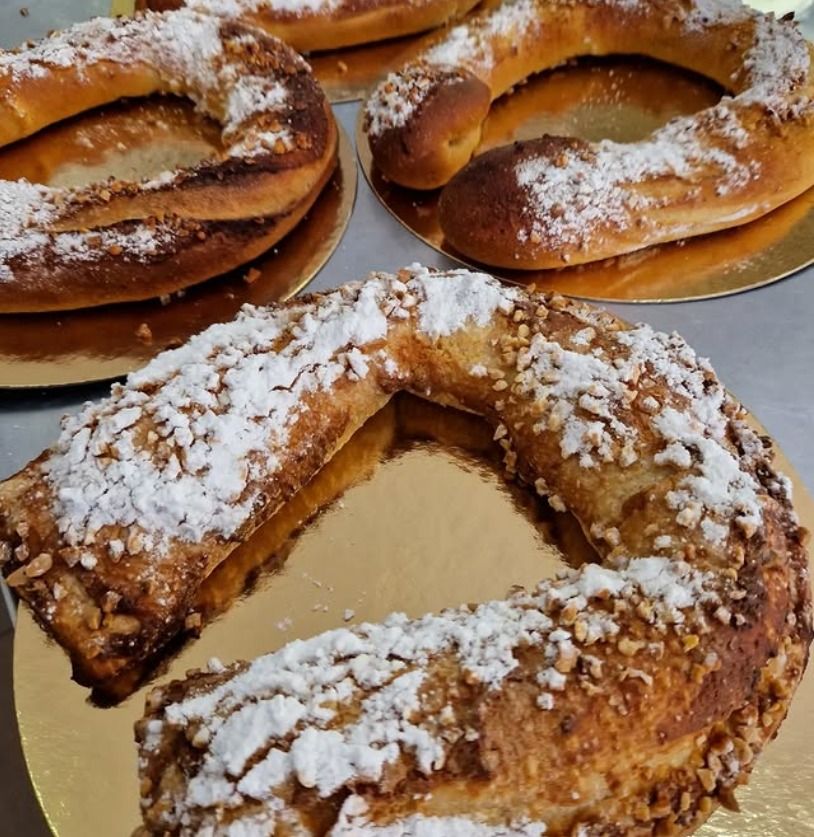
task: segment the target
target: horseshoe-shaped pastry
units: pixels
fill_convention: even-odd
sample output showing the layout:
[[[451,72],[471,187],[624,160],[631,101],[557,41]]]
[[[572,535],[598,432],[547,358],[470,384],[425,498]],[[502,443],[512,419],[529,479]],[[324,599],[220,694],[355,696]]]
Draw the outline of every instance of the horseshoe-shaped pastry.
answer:
[[[48,187],[24,181],[0,181],[0,312],[68,309],[161,296],[233,268],[269,248],[301,220],[331,175],[336,163],[337,131],[330,107],[305,62],[285,44],[244,24],[182,10],[164,15],[151,13],[134,19],[99,19],[77,25],[18,51],[0,53],[0,146],[12,143],[62,119],[118,99],[164,93],[186,96],[222,126],[223,151],[215,158],[141,182],[113,180],[75,188]]]
[[[743,423],[744,412],[726,393],[711,369],[680,338],[625,324],[593,307],[502,286],[490,277],[458,270],[439,274],[415,265],[395,275],[373,274],[367,281],[266,309],[246,308],[234,322],[211,327],[177,350],[165,352],[98,403],[67,420],[57,444],[0,487],[0,549],[7,579],[72,657],[77,675],[97,681],[154,652],[177,631],[203,578],[305,483],[399,389],[482,414],[493,424],[509,468],[578,518],[602,560],[505,600],[410,621],[400,616],[295,644],[270,657],[195,677],[154,693],[139,731],[145,827],[155,834],[414,833],[386,830],[447,817],[431,834],[449,834],[459,818],[472,834],[539,834],[542,821],[550,834],[683,832],[697,824],[748,775],[754,756],[777,729],[803,671],[811,635],[811,605],[805,553],[784,478],[773,471],[770,449]]]
[[[479,0],[141,0],[142,7],[158,10],[173,9],[184,5],[199,12],[234,18],[240,18],[267,31],[302,52],[323,51],[395,38],[432,29],[463,15],[475,6]]]
[[[429,190],[450,182],[440,197],[440,222],[447,240],[464,255],[485,263],[510,268],[543,269],[610,257],[652,245],[748,223],[814,186],[814,76],[811,69],[812,50],[794,24],[725,0],[507,0],[457,27],[398,72],[388,76],[373,93],[366,107],[365,126],[375,163],[386,177],[405,186]],[[641,54],[705,74],[731,92],[717,106],[672,121],[640,142],[623,144],[547,136],[490,151],[468,162],[478,145],[490,102],[530,75],[579,55]]]

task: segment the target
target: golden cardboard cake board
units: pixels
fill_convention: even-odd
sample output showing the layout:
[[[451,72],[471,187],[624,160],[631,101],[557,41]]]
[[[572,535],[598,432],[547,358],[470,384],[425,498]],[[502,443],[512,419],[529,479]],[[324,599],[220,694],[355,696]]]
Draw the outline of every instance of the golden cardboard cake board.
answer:
[[[216,657],[229,661],[272,651],[289,641],[348,623],[380,619],[396,609],[415,616],[447,606],[502,597],[514,584],[529,587],[563,566],[563,553],[573,565],[591,555],[578,524],[569,514],[556,514],[534,495],[502,479],[491,431],[480,419],[401,395],[360,430],[315,479],[211,576],[197,603],[206,621],[201,635],[165,661],[154,679],[164,683]],[[133,723],[142,713],[147,685],[111,709],[90,704],[87,691],[70,680],[68,657],[41,632],[25,608],[20,609],[14,645],[15,704],[24,753],[36,792],[54,833],[62,837],[129,835],[140,822]],[[738,791],[741,814],[720,809],[698,833],[703,837],[739,835],[746,837],[803,837],[814,832],[814,743],[810,719],[814,710],[814,670],[809,670],[777,739],[761,755],[750,785]],[[797,508],[804,525],[814,528],[814,502],[781,452],[777,463],[793,480]]]
[[[429,246],[466,265],[482,269],[514,284],[534,283],[539,291],[552,291],[597,301],[622,302],[668,302],[718,297],[766,285],[814,263],[814,189],[764,217],[746,225],[721,232],[650,248],[612,259],[558,270],[524,271],[482,266],[457,252],[445,241],[438,219],[437,207],[440,191],[420,192],[389,183],[374,167],[359,113],[356,140],[361,166],[375,194],[395,218]],[[643,138],[673,117],[695,112],[715,103],[722,93],[711,83],[677,69],[643,59],[615,58],[582,62],[537,76],[494,104],[487,119],[478,153],[515,141],[547,134],[629,142]]]
[[[271,250],[227,275],[205,281],[163,301],[157,299],[74,311],[0,315],[0,387],[36,387],[81,383],[120,376],[141,366],[162,350],[182,342],[210,324],[231,319],[245,302],[261,305],[288,298],[304,287],[317,273],[337,247],[349,221],[355,199],[357,171],[350,140],[339,125],[339,162],[335,173],[305,218]],[[0,178],[26,177],[34,182],[71,186],[115,176],[133,180],[197,162],[219,148],[220,132],[216,125],[196,112],[188,101],[157,97],[119,103],[61,122],[24,141],[0,150]]]

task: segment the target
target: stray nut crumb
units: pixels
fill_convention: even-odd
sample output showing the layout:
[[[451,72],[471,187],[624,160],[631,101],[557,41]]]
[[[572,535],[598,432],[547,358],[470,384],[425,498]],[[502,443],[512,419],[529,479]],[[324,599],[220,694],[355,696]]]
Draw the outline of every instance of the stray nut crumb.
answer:
[[[146,322],[142,322],[138,327],[135,332],[137,339],[146,344],[149,344],[153,342],[153,334],[149,326]]]

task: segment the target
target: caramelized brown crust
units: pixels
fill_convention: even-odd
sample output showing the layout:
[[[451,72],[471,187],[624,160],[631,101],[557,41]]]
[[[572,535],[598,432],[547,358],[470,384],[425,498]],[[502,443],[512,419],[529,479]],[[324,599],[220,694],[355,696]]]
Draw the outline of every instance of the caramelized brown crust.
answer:
[[[606,258],[656,244],[736,226],[756,219],[814,186],[814,73],[811,69],[812,51],[793,23],[722,2],[622,2],[618,0],[505,0],[499,7],[479,13],[435,43],[381,83],[367,102],[365,128],[376,167],[391,181],[423,190],[446,185],[440,201],[440,224],[449,243],[467,257],[508,268],[546,269]],[[469,162],[478,145],[487,108],[469,94],[472,78],[479,80],[493,101],[529,76],[582,55],[641,54],[705,74],[733,93],[713,108],[673,121],[637,144],[591,143],[552,136],[489,152]],[[441,97],[448,103],[442,112],[432,106]]]
[[[145,823],[152,834],[221,833],[260,817],[269,835],[300,825],[309,833],[361,834],[412,818],[468,818],[499,834],[544,821],[550,834],[683,833],[698,823],[748,775],[755,754],[777,729],[804,668],[811,638],[811,603],[805,553],[784,478],[773,471],[770,447],[743,424],[744,410],[727,396],[710,367],[677,337],[626,324],[588,306],[501,286],[486,276],[459,271],[437,274],[416,266],[393,276],[374,274],[367,282],[264,310],[247,309],[235,323],[213,327],[134,375],[108,399],[68,421],[57,445],[0,487],[0,547],[8,580],[71,655],[77,676],[96,683],[148,657],[179,629],[205,577],[304,484],[396,390],[481,413],[493,424],[509,470],[576,515],[602,560],[509,599],[414,620],[399,619],[328,634],[221,673],[200,674],[153,694],[140,732]],[[260,718],[247,719],[253,737],[242,734],[240,716],[273,708],[268,731]]]
[[[133,20],[93,21],[56,34],[26,50],[0,55],[0,85],[6,90],[0,141],[9,143],[74,114],[122,97],[167,93],[186,95],[223,126],[224,150],[220,157],[143,182],[111,181],[82,188],[62,189],[34,186],[23,181],[0,183],[0,191],[9,199],[0,216],[3,242],[0,252],[0,312],[66,309],[148,298],[190,285],[239,265],[275,243],[299,221],[318,196],[336,165],[337,133],[330,107],[306,64],[286,45],[245,25],[181,11],[164,16],[152,14]]]
[[[598,384],[580,383],[572,354],[581,344],[624,365],[613,345],[626,326],[583,305],[519,293],[480,330],[473,323],[433,340],[422,328],[424,298],[412,272],[403,271],[403,298],[417,297],[419,310],[403,345],[390,332],[387,353],[399,365],[398,386],[481,413],[498,421],[495,437],[506,443],[506,464],[575,512],[609,568],[624,555],[647,555],[656,549],[716,575],[714,597],[683,609],[680,621],[663,622],[658,598],[582,586],[580,571],[501,604],[552,621],[540,636],[518,640],[512,650],[514,667],[495,685],[489,671],[506,637],[494,628],[500,610],[451,611],[436,618],[454,625],[455,640],[428,652],[417,638],[435,630],[433,617],[334,631],[256,661],[198,673],[153,691],[138,730],[146,834],[229,833],[229,828],[253,828],[264,834],[372,835],[419,834],[529,835],[638,835],[690,833],[721,803],[733,808],[735,787],[747,780],[757,754],[776,732],[806,663],[812,633],[809,580],[801,531],[770,462],[771,452],[742,426],[740,408],[724,398],[725,445],[760,484],[762,515],[756,530],[744,520],[715,545],[711,526],[699,525],[693,500],[677,514],[669,498],[684,481],[668,467],[650,416],[678,405],[677,368],[668,369],[652,352],[632,384],[631,415],[613,413],[636,431],[638,459],[630,463],[616,450],[600,464],[562,455],[569,436],[556,403],[559,383],[576,388],[573,398],[594,416],[603,408],[584,399]],[[524,349],[534,355],[547,340],[559,345],[562,376],[531,366],[549,382],[548,402],[531,403],[523,394]],[[366,747],[379,754],[393,738],[376,738],[389,723],[399,724],[398,751],[379,773],[365,762]],[[387,688],[416,670],[424,675],[413,701],[407,686],[386,698]],[[591,637],[591,617],[616,620],[621,630],[603,638]],[[299,706],[289,727],[275,714],[263,721],[275,700]],[[367,354],[385,391],[394,384],[373,350]],[[422,734],[442,749],[429,766],[422,760]],[[691,369],[697,361],[675,342],[679,365]],[[342,391],[342,399],[367,391],[367,378]],[[719,386],[707,368],[700,401]],[[329,737],[347,729],[348,755]],[[482,658],[470,646],[480,629],[485,640]],[[394,666],[382,684],[383,657]],[[309,696],[324,715],[309,715]],[[675,464],[685,458],[676,450],[665,457]],[[444,302],[461,302],[453,291]]]
[[[230,15],[236,12],[240,18],[278,37],[299,51],[306,53],[340,48],[399,37],[432,29],[460,17],[477,5],[478,0],[343,0],[337,3],[290,4],[289,8],[275,8],[273,4],[264,0],[246,0],[236,9],[232,3],[222,3],[217,0],[194,0],[185,5],[205,13]],[[161,11],[180,8],[185,0],[138,0],[136,7]]]

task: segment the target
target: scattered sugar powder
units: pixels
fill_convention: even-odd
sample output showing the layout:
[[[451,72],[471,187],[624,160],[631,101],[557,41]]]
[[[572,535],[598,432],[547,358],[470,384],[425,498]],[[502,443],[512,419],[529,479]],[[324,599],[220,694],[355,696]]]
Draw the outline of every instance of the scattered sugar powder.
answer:
[[[526,223],[518,232],[518,241],[555,247],[565,245],[586,245],[592,235],[602,228],[626,228],[630,223],[631,212],[647,222],[647,209],[659,206],[660,196],[645,197],[637,186],[668,176],[677,177],[694,189],[704,182],[714,185],[714,192],[720,196],[739,190],[761,174],[758,161],[739,162],[731,152],[746,145],[749,137],[738,115],[753,104],[782,113],[791,107],[784,99],[806,79],[811,64],[807,43],[794,23],[757,12],[734,0],[694,0],[685,23],[689,30],[703,26],[729,24],[748,19],[754,22],[753,44],[745,56],[741,72],[733,79],[741,92],[700,113],[675,119],[642,142],[625,144],[606,141],[563,152],[555,163],[546,156],[528,157],[516,165],[516,182],[527,191]],[[680,235],[684,230],[677,226],[672,232]]]
[[[386,766],[408,753],[426,776],[442,767],[452,744],[436,713],[423,708],[423,689],[433,675],[433,661],[451,655],[473,683],[479,681],[487,692],[500,689],[518,665],[518,651],[531,645],[540,648],[552,665],[561,655],[581,656],[580,642],[599,654],[597,643],[615,639],[620,629],[601,603],[610,599],[646,600],[653,605],[654,618],[664,625],[682,625],[687,610],[719,602],[715,578],[672,558],[621,559],[615,569],[589,565],[566,573],[560,580],[543,582],[534,594],[519,593],[507,600],[454,609],[412,620],[395,613],[381,623],[332,630],[314,638],[294,641],[277,652],[260,658],[213,689],[165,707],[163,724],[182,729],[192,725],[207,744],[203,761],[185,789],[181,809],[233,807],[248,799],[279,805],[281,788],[293,780],[326,798],[344,786],[380,781]],[[557,627],[546,612],[554,604],[576,610],[587,631],[579,642],[568,628]],[[560,691],[569,675],[548,668],[539,685]],[[355,805],[341,817],[336,833],[350,833],[349,819],[363,814]],[[538,825],[518,823],[507,827],[506,834],[540,833]],[[159,746],[161,728],[150,726],[146,752]],[[343,707],[358,700],[359,713],[340,721]],[[460,822],[461,834],[482,834],[477,823]],[[426,835],[441,822],[412,822]],[[478,730],[461,730],[463,736]]]
[[[352,835],[376,837],[542,837],[546,832],[546,825],[540,821],[536,823],[518,819],[508,824],[500,825],[461,816],[426,816],[419,814],[410,815],[392,824],[380,825],[372,823],[367,817],[367,805],[362,797],[350,796],[344,802],[337,821],[329,833],[329,837],[348,837]]]
[[[260,484],[280,466],[272,448],[284,448],[290,429],[306,406],[303,400],[311,393],[327,390],[343,375],[354,380],[365,377],[376,354],[362,354],[359,349],[386,337],[389,319],[397,321],[415,314],[420,329],[433,339],[474,323],[482,326],[498,310],[507,310],[516,293],[484,275],[455,270],[438,274],[414,264],[407,284],[385,274],[324,296],[317,303],[274,309],[244,308],[234,322],[210,327],[180,348],[159,355],[143,369],[130,375],[125,386],[114,386],[111,397],[66,420],[57,445],[42,467],[54,490],[54,506],[61,533],[70,544],[91,542],[103,526],[138,526],[147,537],[147,543],[160,551],[173,538],[197,542],[210,533],[229,538],[248,517],[261,491]]]
[[[259,113],[269,112],[280,107],[287,99],[288,92],[285,86],[278,81],[260,76],[247,76],[240,77],[231,89],[227,100],[226,111],[227,120],[230,125],[238,125],[255,116]]]
[[[49,253],[64,263],[81,263],[97,259],[99,252],[108,252],[115,248],[123,257],[142,261],[169,246],[175,239],[177,234],[170,224],[158,224],[150,228],[134,224],[112,229],[102,228],[88,232],[47,232],[48,228],[60,219],[58,205],[67,191],[23,181],[0,181],[0,282],[14,280],[13,263],[19,260],[29,261]],[[46,284],[50,279],[45,270],[40,280]]]
[[[504,43],[511,42],[516,36],[537,24],[535,0],[506,0],[491,11],[478,16],[468,23],[453,27],[441,40],[426,50],[415,60],[399,71],[391,73],[376,87],[365,106],[365,123],[367,132],[374,137],[381,135],[384,131],[404,125],[432,90],[436,89],[440,83],[454,84],[464,80],[459,70],[466,69],[477,74],[488,72],[495,62],[494,45],[495,36],[500,35]]]
[[[397,72],[390,72],[375,89],[365,105],[365,130],[373,137],[379,136],[386,130],[404,125],[427,96],[441,82],[448,85],[456,84],[463,81],[463,76],[457,71],[452,70],[442,71],[437,68],[422,64],[413,64]]]
[[[749,20],[753,13],[751,9],[740,0],[693,0],[687,12],[684,22],[685,28],[690,31],[702,30],[712,26],[729,26]]]
[[[145,63],[155,68],[173,88],[192,99],[200,110],[222,123],[227,135],[250,117],[268,112],[270,108],[279,108],[286,102],[284,79],[277,78],[271,69],[268,75],[248,74],[240,50],[234,55],[224,48],[224,36],[219,18],[181,9],[167,14],[149,14],[129,19],[97,18],[58,32],[21,51],[0,53],[0,73],[9,74],[12,84],[27,77],[40,77],[56,68],[75,67],[81,75],[85,68],[109,60],[124,63]],[[235,39],[244,47],[257,43],[255,35],[245,33]]]
[[[744,60],[745,79],[740,83],[746,88],[738,98],[744,102],[773,105],[777,99],[789,93],[804,81],[810,71],[810,55],[807,42],[796,24],[790,21],[777,19],[771,15],[756,14],[755,19],[754,43]]]
[[[260,472],[278,466],[269,444],[282,445],[307,393],[327,388],[349,368],[339,356],[348,345],[363,345],[386,336],[387,323],[379,307],[380,283],[363,287],[354,300],[337,293],[325,298],[314,310],[303,308],[265,310],[246,307],[234,322],[211,327],[181,348],[158,356],[142,370],[130,375],[126,387],[114,387],[112,398],[67,420],[54,454],[43,466],[54,487],[61,531],[70,542],[82,541],[104,525],[137,526],[164,543],[169,536],[198,542],[208,531],[229,537],[249,515],[259,491],[246,488]],[[157,457],[144,435],[148,426],[163,440],[168,450],[164,458]],[[278,341],[288,338],[287,344],[277,352],[269,351]]]
[[[667,176],[682,178],[693,188],[703,179],[715,180],[718,194],[726,194],[746,185],[757,172],[756,164],[740,163],[728,150],[710,145],[706,136],[707,128],[696,115],[673,120],[643,142],[627,144],[604,140],[592,145],[586,144],[563,151],[555,163],[545,156],[528,156],[516,165],[516,182],[525,190],[528,200],[524,207],[527,223],[517,231],[519,242],[545,243],[550,246],[583,244],[597,228],[623,228],[630,224],[630,212],[645,213],[646,208],[658,206],[660,197],[647,197],[637,187]],[[743,130],[733,114],[729,114],[723,123],[732,136],[743,136]]]
[[[155,67],[160,74],[173,81],[172,87],[193,99],[198,108],[222,123],[227,156],[250,157],[290,143],[291,137],[286,127],[273,131],[256,122],[257,117],[281,113],[287,102],[287,88],[277,76],[247,74],[241,60],[225,53],[218,19],[182,10],[164,15],[149,15],[133,19],[100,18],[60,31],[20,52],[0,52],[0,72],[12,87],[26,78],[41,78],[54,70],[73,66],[81,75],[85,68],[110,59],[122,63],[143,62]],[[143,261],[173,243],[178,235],[169,222],[148,227],[131,225],[117,231],[102,228],[88,232],[56,233],[48,230],[62,218],[69,220],[72,206],[95,187],[79,189],[56,189],[20,181],[0,181],[0,282],[15,278],[12,262],[46,252],[64,262],[93,261],[109,249]],[[166,172],[143,183],[145,188],[158,189],[172,188],[179,171]]]
[[[758,485],[727,441],[727,408],[730,402],[708,361],[697,356],[681,337],[657,332],[642,324],[613,333],[614,350],[609,354],[602,344],[572,339],[572,350],[540,333],[533,334],[529,346],[518,353],[515,390],[540,405],[540,416],[534,427],[535,432],[552,431],[559,434],[560,451],[564,459],[576,457],[582,467],[593,468],[602,462],[617,462],[625,468],[639,459],[641,440],[629,413],[636,405],[654,434],[664,441],[664,447],[654,455],[655,463],[686,473],[665,499],[678,513],[683,526],[699,527],[709,541],[719,543],[729,530],[722,523],[732,517],[748,531],[758,525],[762,518]],[[643,375],[665,388],[668,396],[663,404],[639,385]],[[754,447],[752,454],[759,453],[760,444],[753,432],[744,427],[741,448]],[[594,342],[597,332],[590,323],[597,315],[586,311],[587,328],[576,333],[588,332]],[[578,318],[582,309],[575,306],[571,310]]]
[[[393,368],[385,348],[362,349],[386,338],[390,323],[414,316],[419,331],[436,340],[464,327],[485,325],[496,312],[508,313],[520,293],[482,274],[459,270],[437,274],[414,264],[399,278],[376,273],[363,285],[348,286],[307,304],[267,309],[246,307],[234,322],[211,327],[181,348],[163,353],[113,391],[110,398],[67,419],[55,449],[41,467],[53,488],[53,507],[60,531],[70,545],[91,544],[104,526],[136,527],[145,536],[144,547],[162,552],[173,538],[196,543],[208,535],[230,538],[249,517],[265,483],[281,465],[273,450],[284,449],[289,433],[307,407],[308,394],[330,389],[339,378],[360,380],[374,367]],[[727,397],[710,366],[676,335],[665,335],[643,325],[610,333],[616,346],[610,354],[597,341],[567,349],[537,332],[517,357],[516,391],[541,405],[537,429],[558,432],[563,458],[576,457],[586,469],[613,460],[626,467],[639,459],[641,440],[629,413],[641,393],[638,383],[643,374],[667,390],[665,402],[648,395],[639,408],[664,446],[656,460],[681,474],[668,498],[683,525],[701,526],[703,534],[718,540],[724,522],[734,515],[747,530],[761,522],[759,487],[727,443]],[[602,314],[574,305],[571,312],[590,328],[600,325]],[[760,447],[749,428],[742,428],[741,448]]]
[[[489,276],[465,271],[448,272],[445,282],[425,282],[423,298],[419,306],[419,326],[422,332],[433,338],[447,336],[460,329],[463,324],[485,326],[498,309],[508,314],[518,294],[515,290],[493,282]],[[412,265],[410,269],[417,272],[421,269],[419,265]],[[473,294],[473,286],[478,286],[478,293]]]
[[[295,16],[304,16],[323,13],[334,9],[343,5],[343,0],[186,0],[187,8],[203,13],[238,19],[245,15],[262,9],[263,13],[275,12]]]

